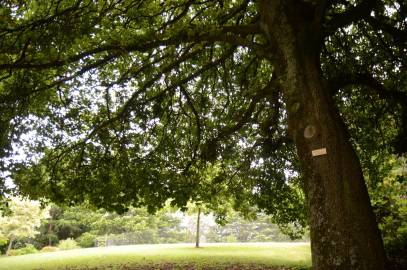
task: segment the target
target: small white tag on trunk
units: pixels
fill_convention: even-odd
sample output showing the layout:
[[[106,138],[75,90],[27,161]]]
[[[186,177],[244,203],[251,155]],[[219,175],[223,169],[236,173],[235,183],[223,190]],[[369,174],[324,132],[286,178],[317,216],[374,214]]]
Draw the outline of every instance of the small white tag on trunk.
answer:
[[[318,149],[312,150],[312,155],[313,157],[317,156],[326,155],[327,153],[327,152],[326,148],[322,148]]]

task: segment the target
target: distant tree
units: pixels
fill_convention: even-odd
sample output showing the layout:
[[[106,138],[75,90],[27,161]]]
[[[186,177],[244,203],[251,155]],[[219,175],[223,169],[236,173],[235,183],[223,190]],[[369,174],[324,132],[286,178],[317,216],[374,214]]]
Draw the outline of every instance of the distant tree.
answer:
[[[159,211],[154,214],[150,214],[146,208],[135,208],[131,207],[125,212],[121,214],[113,212],[109,212],[103,209],[94,209],[88,205],[84,204],[79,206],[69,207],[60,207],[53,205],[51,208],[51,214],[49,218],[43,220],[40,229],[40,234],[36,236],[35,243],[39,249],[51,241],[53,245],[62,240],[69,238],[75,239],[87,247],[95,245],[93,240],[100,236],[114,236],[120,235],[122,238],[128,236],[131,243],[167,243],[183,241],[184,236],[181,232],[180,219],[172,214],[173,211],[167,207]]]
[[[218,224],[210,227],[206,235],[208,241],[213,242],[255,242],[278,241],[288,241],[298,239],[304,239],[305,229],[304,227],[296,228],[293,224],[288,228],[282,228],[275,224],[270,216],[266,215],[263,213],[258,213],[249,217],[244,217],[238,212],[234,211],[230,211],[222,224]]]
[[[38,228],[41,224],[41,220],[44,216],[44,213],[40,206],[40,203],[36,201],[32,201],[24,199],[17,197],[12,197],[12,198],[9,204],[9,208],[11,212],[11,214],[7,216],[0,216],[0,234],[4,235],[8,239],[8,243],[9,242],[7,251],[8,253],[11,249],[15,240],[20,238],[33,237],[39,233]]]
[[[206,211],[207,212],[208,211],[205,207],[205,206],[200,203],[190,203],[186,206],[188,207],[188,212],[187,210],[188,215],[192,216],[196,216],[195,221],[195,247],[198,248],[200,247],[201,227],[201,214]]]
[[[196,215],[195,230],[195,247],[199,248],[200,244],[201,226],[201,215],[211,213],[215,216],[218,223],[222,223],[230,210],[231,212],[233,203],[235,203],[235,207],[244,213],[248,213],[245,203],[249,203],[242,200],[237,200],[230,191],[228,186],[222,181],[225,174],[220,163],[213,163],[200,172],[198,180],[199,186],[194,192],[194,200],[186,205],[188,215]]]
[[[51,246],[57,244],[59,240],[58,236],[59,228],[59,224],[61,217],[63,213],[63,209],[57,205],[51,204],[48,208],[48,213],[49,213],[47,217],[41,220],[41,225],[38,230],[40,232],[35,237],[33,242],[36,247],[40,249],[46,245]]]
[[[179,216],[175,215],[176,209],[171,207],[167,206],[153,215],[152,215],[156,220],[157,227],[158,241],[161,243],[166,243],[185,242],[185,235],[181,226],[181,219]]]
[[[196,230],[195,247],[198,248],[199,248],[200,240],[200,224],[201,212],[201,208],[199,205],[197,208],[197,213]]]
[[[55,205],[51,205],[49,209],[49,215],[47,219],[46,220],[48,224],[45,225],[49,225],[48,226],[46,235],[48,239],[48,246],[52,246],[52,244],[56,241],[54,240],[58,240],[54,231],[54,228],[59,217],[61,216],[62,212],[61,208]]]

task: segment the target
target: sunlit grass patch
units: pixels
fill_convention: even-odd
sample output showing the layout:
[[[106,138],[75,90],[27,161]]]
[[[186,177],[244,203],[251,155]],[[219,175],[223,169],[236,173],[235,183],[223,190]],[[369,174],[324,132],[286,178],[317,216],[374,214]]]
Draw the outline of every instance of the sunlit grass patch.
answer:
[[[257,265],[263,267],[283,266],[301,269],[310,268],[310,248],[308,243],[252,243],[242,244],[202,244],[202,248],[196,249],[193,244],[174,244],[121,246],[102,248],[92,248],[34,254],[12,257],[0,257],[0,269],[19,269],[23,270],[40,269],[48,270],[53,269],[134,269],[141,266],[147,266],[153,270],[155,265],[157,269],[182,269],[184,265],[191,269],[223,269],[231,265],[252,266]]]

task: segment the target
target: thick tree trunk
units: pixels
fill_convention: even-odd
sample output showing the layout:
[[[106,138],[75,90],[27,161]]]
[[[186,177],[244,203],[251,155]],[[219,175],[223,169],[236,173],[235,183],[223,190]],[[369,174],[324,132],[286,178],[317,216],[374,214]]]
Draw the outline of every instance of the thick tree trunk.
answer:
[[[312,15],[303,16],[313,8],[313,6],[304,7],[301,1],[263,1],[263,27],[273,46],[273,55],[277,55],[275,68],[281,84],[288,114],[288,128],[296,146],[305,178],[305,191],[309,205],[313,270],[344,269],[348,270],[359,269],[369,270],[378,269],[386,269],[386,259],[382,242],[371,206],[359,161],[350,143],[346,128],[335,107],[321,73],[319,59],[319,27]]]
[[[200,221],[201,209],[202,208],[198,207],[197,219],[196,232],[196,243],[195,247],[198,248],[199,248],[200,240]]]

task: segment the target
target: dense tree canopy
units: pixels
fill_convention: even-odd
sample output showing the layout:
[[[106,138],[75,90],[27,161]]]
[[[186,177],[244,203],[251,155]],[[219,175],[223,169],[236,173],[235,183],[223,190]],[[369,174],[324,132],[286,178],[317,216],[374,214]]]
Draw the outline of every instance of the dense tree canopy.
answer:
[[[58,2],[45,5],[35,2],[21,6],[9,5],[9,28],[18,23],[25,37],[10,38],[14,34],[6,29],[3,49],[9,61],[17,54],[16,42],[23,44],[35,42],[19,53],[30,54],[34,58],[21,60],[30,64],[17,65],[10,76],[7,61],[1,67],[6,77],[3,81],[4,96],[10,117],[3,125],[15,134],[3,134],[10,139],[30,126],[35,130],[28,139],[32,154],[44,151],[44,157],[34,169],[33,174],[23,174],[15,181],[24,191],[52,197],[56,201],[81,201],[87,199],[99,206],[119,209],[129,204],[147,204],[154,207],[162,205],[169,198],[174,198],[179,205],[183,205],[202,188],[202,183],[219,192],[219,185],[199,180],[206,161],[224,160],[222,171],[214,181],[230,181],[228,188],[235,188],[240,197],[245,195],[241,191],[256,188],[262,204],[271,204],[260,192],[268,192],[275,185],[287,190],[280,198],[269,197],[279,203],[283,197],[298,197],[285,182],[287,170],[294,155],[283,125],[279,125],[284,119],[278,93],[267,93],[272,68],[266,59],[250,52],[264,50],[254,41],[244,41],[243,37],[257,39],[255,3],[227,3],[230,8],[213,13],[220,3],[169,2],[164,5],[157,2],[114,2]],[[230,39],[226,34],[239,39],[231,45],[219,46]],[[275,142],[277,150],[261,148],[268,142]],[[31,81],[31,74],[38,76],[35,82]],[[54,10],[56,18],[51,18],[50,10]],[[24,166],[33,159],[25,159]],[[16,85],[17,80],[26,86]],[[35,18],[30,13],[35,10]]]
[[[45,196],[57,202],[73,203],[87,201],[99,207],[122,210],[128,205],[149,205],[152,209],[161,207],[168,198],[181,207],[191,198],[202,199],[201,189],[211,194],[226,188],[239,201],[256,204],[282,222],[305,223],[302,187],[308,201],[313,245],[314,269],[370,269],[371,265],[383,270],[380,243],[359,163],[351,145],[357,150],[362,162],[381,150],[403,153],[407,151],[406,32],[407,7],[404,1],[282,1],[195,0],[174,1],[80,0],[24,1],[10,0],[2,2],[0,17],[0,149],[3,171],[10,170],[20,192],[34,196]],[[217,176],[206,182],[201,173],[217,162],[221,168]],[[13,156],[12,143],[26,154],[20,162]],[[366,240],[373,247],[370,255],[364,248]],[[344,229],[343,223],[354,230]]]

